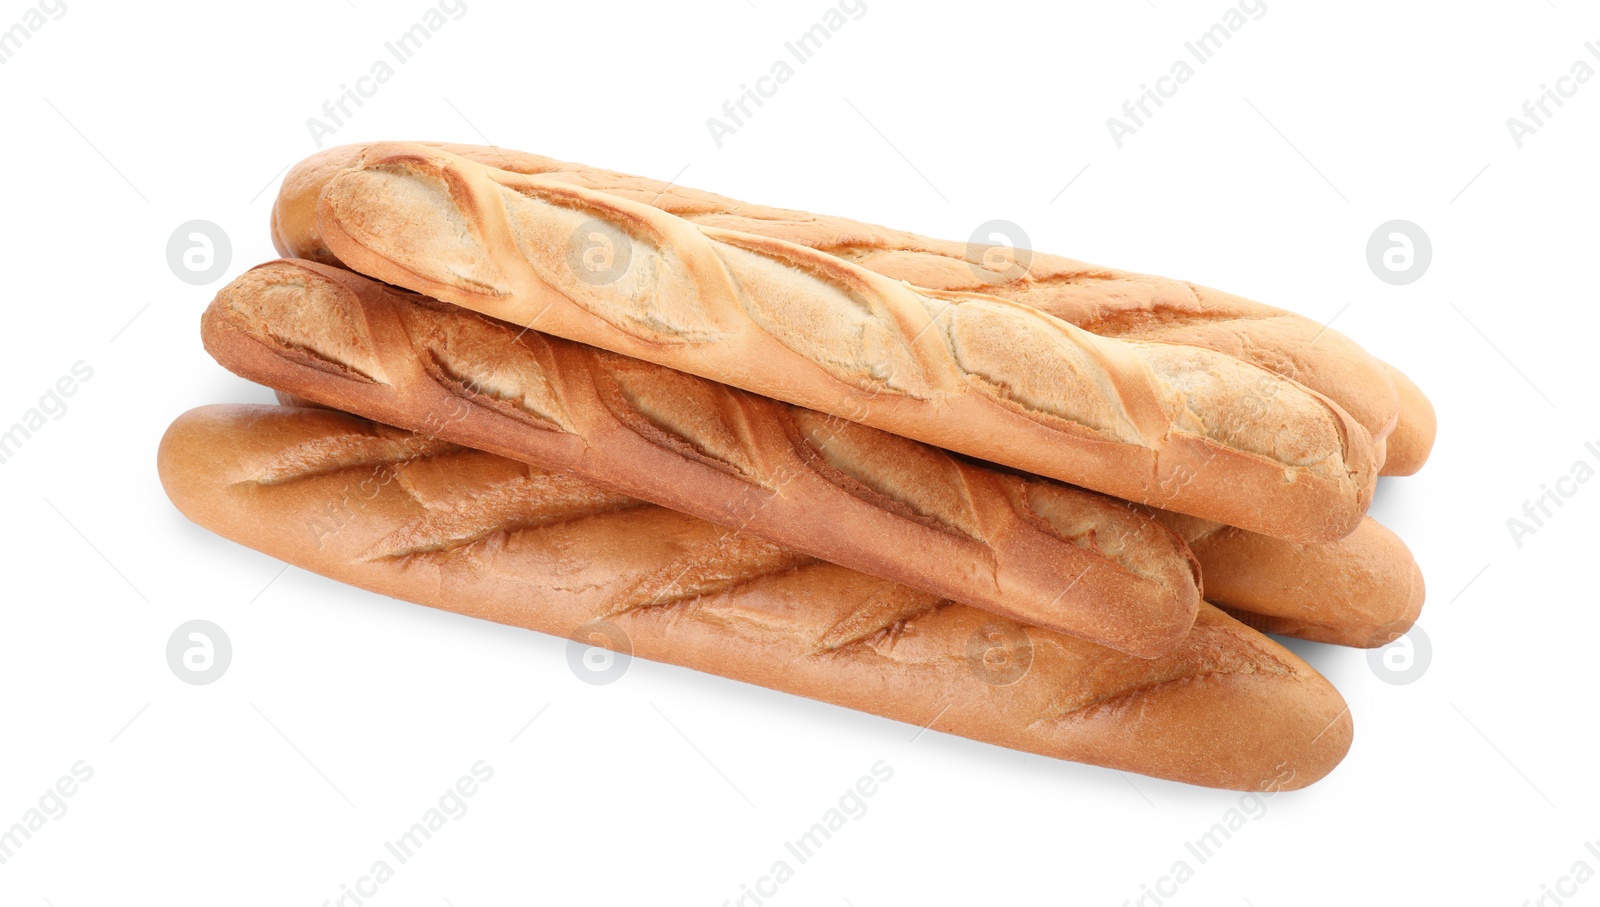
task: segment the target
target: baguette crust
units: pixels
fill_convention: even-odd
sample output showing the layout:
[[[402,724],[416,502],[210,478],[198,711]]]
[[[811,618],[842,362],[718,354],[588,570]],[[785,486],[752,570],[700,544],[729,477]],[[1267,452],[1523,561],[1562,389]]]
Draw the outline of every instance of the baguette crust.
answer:
[[[1241,621],[1263,632],[1332,644],[1364,648],[1383,647],[1410,629],[1419,615],[1426,596],[1422,573],[1407,546],[1398,536],[1368,516],[1353,534],[1332,543],[1296,543],[1161,511],[1156,517],[1180,535],[1192,548],[1202,567],[1208,599]]]
[[[1383,475],[1411,475],[1416,473],[1427,460],[1436,436],[1437,418],[1432,404],[1417,385],[1407,376],[1386,363],[1382,363],[1397,392],[1401,410],[1407,417],[1400,420],[1395,430],[1387,440],[1387,452]]]
[[[632,653],[1016,749],[1206,786],[1248,790],[1297,789],[1322,777],[1343,758],[1353,733],[1348,708],[1327,681],[1294,655],[1209,606],[1201,606],[1194,629],[1176,651],[1155,660],[1138,659],[1048,630],[999,622],[995,616],[811,558],[665,509],[635,502],[576,479],[332,412],[264,406],[209,406],[184,414],[167,430],[157,458],[162,482],[177,509],[205,528],[293,564],[381,594],[564,637],[616,644],[614,637],[588,633],[599,619],[618,629]]]
[[[987,469],[907,439],[726,387],[680,372],[527,331],[387,287],[348,271],[311,263],[278,261],[255,268],[223,289],[202,319],[205,346],[226,368],[282,391],[447,440],[580,476],[614,490],[774,540],[797,550],[1032,624],[1048,626],[1148,658],[1172,649],[1189,629],[1200,601],[1199,568],[1185,544],[1146,512],[1090,492]]]
[[[1385,475],[1412,474],[1426,461],[1436,432],[1432,406],[1410,381],[1336,331],[1295,314],[1187,282],[1108,269],[1045,253],[1029,252],[1025,266],[999,272],[980,266],[981,246],[933,239],[843,218],[749,204],[678,185],[495,147],[424,143],[502,170],[545,176],[656,207],[702,225],[782,239],[823,251],[890,277],[935,290],[980,291],[1036,308],[1097,334],[1201,346],[1231,355],[1295,380],[1333,399],[1370,432]],[[271,215],[274,244],[283,255],[336,263],[316,226],[316,202],[329,179],[361,158],[365,146],[351,145],[327,149],[297,164],[285,177]]]
[[[1368,516],[1354,534],[1330,543],[1299,543],[1274,538],[1168,511],[1152,510],[1151,514],[1188,544],[1205,580],[1205,595],[1210,602],[1242,622],[1263,632],[1330,644],[1364,648],[1382,647],[1410,629],[1424,604],[1425,588],[1421,572],[1409,549],[1399,537]],[[282,405],[292,407],[324,407],[319,402],[279,390],[275,395]],[[1126,504],[1132,510],[1144,510],[1137,505]]]
[[[361,163],[331,178],[319,202],[318,228],[334,254],[359,271],[490,315],[678,369],[940,446],[1143,503],[1295,540],[1331,540],[1353,531],[1369,503],[1377,474],[1371,439],[1364,428],[1329,399],[1268,371],[1202,347],[1107,339],[1003,299],[971,293],[921,291],[814,250],[779,240],[691,224],[656,209],[554,180],[498,171],[423,145],[377,145]],[[612,268],[601,282],[571,260],[592,235],[611,243]]]

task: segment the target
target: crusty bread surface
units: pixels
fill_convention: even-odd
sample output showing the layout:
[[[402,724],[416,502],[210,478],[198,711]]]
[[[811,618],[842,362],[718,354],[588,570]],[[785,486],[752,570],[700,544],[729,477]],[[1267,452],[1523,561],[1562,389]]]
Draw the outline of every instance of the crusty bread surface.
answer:
[[[529,331],[384,286],[352,272],[307,262],[279,261],[253,269],[223,288],[201,321],[205,346],[225,367],[260,383],[389,424],[578,475],[616,491],[746,531],[806,553],[1035,625],[1048,626],[1148,658],[1173,648],[1191,625],[1201,596],[1198,566],[1184,543],[1142,508],[1058,483],[1000,472],[898,436],[723,386],[685,373]]]
[[[1217,350],[1286,376],[1333,399],[1369,431],[1385,475],[1414,474],[1428,458],[1436,428],[1432,406],[1411,381],[1329,326],[1287,311],[1196,284],[1102,267],[1043,252],[988,244],[988,238],[963,243],[941,240],[834,216],[750,204],[669,182],[614,172],[498,147],[425,143],[498,169],[548,177],[653,206],[701,225],[782,239],[823,251],[884,275],[934,290],[983,292],[1027,305],[1104,336],[1172,342]],[[284,178],[272,212],[272,236],[284,256],[338,263],[316,227],[316,203],[330,178],[363,157],[365,144],[328,148],[295,165]]]
[[[1347,752],[1353,729],[1347,705],[1327,681],[1293,654],[1208,605],[1201,606],[1193,630],[1176,650],[1156,659],[1140,659],[1062,634],[1020,624],[613,493],[577,478],[329,411],[217,404],[179,416],[161,441],[157,464],[166,493],[185,516],[218,534],[308,570],[395,598],[597,644],[1003,746],[1200,785],[1247,790],[1302,788],[1327,774]]]
[[[812,249],[781,240],[693,224],[658,209],[549,178],[500,171],[425,145],[373,145],[364,160],[330,179],[319,200],[318,229],[334,255],[364,274],[511,322],[670,367],[959,452],[1143,503],[1290,539],[1333,540],[1354,531],[1370,501],[1378,465],[1369,433],[1331,400],[1273,372],[1205,347],[1097,336],[1044,313],[994,296],[917,289]]]

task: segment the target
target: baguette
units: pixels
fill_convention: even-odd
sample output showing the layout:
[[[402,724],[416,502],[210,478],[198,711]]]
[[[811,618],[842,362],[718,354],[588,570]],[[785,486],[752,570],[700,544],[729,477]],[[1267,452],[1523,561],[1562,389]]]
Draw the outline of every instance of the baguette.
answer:
[[[1238,620],[1263,632],[1329,644],[1366,648],[1382,647],[1407,631],[1419,616],[1425,597],[1424,579],[1409,549],[1400,538],[1368,516],[1350,536],[1328,543],[1295,543],[1167,511],[1150,510],[1123,501],[1131,511],[1148,512],[1185,542],[1199,565],[1207,600]],[[274,395],[283,406],[305,408],[329,408],[314,400],[280,390]]]
[[[701,225],[782,239],[832,254],[889,277],[934,290],[979,291],[1033,307],[1098,334],[1123,338],[1158,340],[1211,348],[1291,378],[1335,401],[1370,432],[1386,475],[1412,475],[1427,460],[1437,428],[1433,407],[1413,383],[1338,332],[1309,319],[1224,292],[1186,282],[1104,268],[1028,249],[985,268],[983,258],[1002,249],[935,239],[842,218],[750,204],[670,183],[579,165],[498,147],[426,143],[491,167],[519,173],[542,175],[658,208]],[[326,149],[294,166],[285,176],[271,214],[274,246],[285,256],[337,264],[316,226],[316,203],[329,178],[359,160],[365,146],[349,145]]]
[[[1209,606],[1201,606],[1194,629],[1176,651],[1155,660],[1138,659],[1051,631],[1012,624],[987,613],[832,565],[676,512],[628,500],[577,479],[331,412],[266,406],[209,406],[182,415],[166,432],[157,457],[161,480],[175,507],[200,526],[305,569],[391,597],[608,647],[1015,749],[1200,785],[1245,790],[1302,788],[1327,774],[1347,752],[1353,732],[1348,707],[1328,682],[1293,654]]]
[[[334,255],[358,271],[486,314],[842,417],[939,446],[1124,498],[1289,539],[1332,540],[1354,531],[1370,502],[1377,473],[1370,435],[1331,400],[1273,373],[1206,348],[1102,338],[1029,308],[975,293],[921,291],[814,250],[777,240],[691,224],[653,208],[552,180],[494,170],[439,150],[416,145],[378,145],[361,163],[331,178],[319,200],[318,228]]]
[[[608,488],[767,538],[793,549],[1035,625],[1047,626],[1147,658],[1172,649],[1191,626],[1201,597],[1198,566],[1182,541],[1145,512],[1097,494],[982,467],[897,436],[736,390],[669,369],[545,336],[390,288],[350,272],[313,263],[278,261],[254,268],[222,290],[201,320],[205,347],[224,367],[260,383],[383,422],[583,477]]]
[[[1201,566],[1207,599],[1247,625],[1267,633],[1344,646],[1371,648],[1385,646],[1411,628],[1425,603],[1425,585],[1421,571],[1407,546],[1397,535],[1368,516],[1350,536],[1329,543],[1296,543],[1167,512],[1156,512],[1156,518],[1179,534],[1192,550]]]

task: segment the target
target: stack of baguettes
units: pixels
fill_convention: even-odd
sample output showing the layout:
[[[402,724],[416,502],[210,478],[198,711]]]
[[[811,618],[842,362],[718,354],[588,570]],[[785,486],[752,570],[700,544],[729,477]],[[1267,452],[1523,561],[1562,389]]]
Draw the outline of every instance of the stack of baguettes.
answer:
[[[286,406],[210,405],[180,416],[163,439],[158,466],[170,499],[195,522],[292,564],[397,598],[598,644],[1022,750],[1216,787],[1299,788],[1327,774],[1348,749],[1353,727],[1343,699],[1314,669],[1258,631],[1353,646],[1382,646],[1409,628],[1423,604],[1422,576],[1401,540],[1365,516],[1379,474],[1414,473],[1433,445],[1433,409],[1412,383],[1335,332],[1287,312],[1182,282],[1109,270],[1035,252],[1023,269],[980,262],[982,250],[832,217],[755,206],[667,184],[489,147],[388,143],[329,149],[290,170],[273,211],[273,240],[285,258],[249,270],[219,293],[201,321],[205,347],[225,368],[275,389]]]

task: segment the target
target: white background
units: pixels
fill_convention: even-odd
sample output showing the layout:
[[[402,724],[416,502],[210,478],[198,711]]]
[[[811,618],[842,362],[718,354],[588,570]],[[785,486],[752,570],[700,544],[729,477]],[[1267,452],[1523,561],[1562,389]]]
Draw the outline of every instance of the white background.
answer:
[[[486,759],[494,778],[369,904],[470,907],[516,903],[719,904],[738,897],[874,763],[885,759],[894,777],[768,904],[1041,903],[1124,905],[1154,884],[1241,796],[1055,762],[639,660],[618,683],[591,687],[569,670],[565,642],[395,602],[292,569],[191,526],[164,499],[153,468],[156,443],[170,419],[197,404],[271,399],[206,358],[197,317],[222,281],[271,256],[266,216],[283,168],[317,149],[305,125],[428,8],[423,3],[103,4],[72,0],[0,68],[6,312],[0,423],[10,425],[80,359],[94,370],[65,411],[0,467],[5,563],[0,621],[0,827],[16,821],[79,759],[94,775],[0,870],[0,903],[9,904],[319,905],[338,896],[474,762]],[[495,143],[710,189],[741,199],[835,213],[960,240],[994,217],[1022,224],[1035,248],[1218,286],[1326,321],[1413,376],[1439,408],[1439,444],[1419,477],[1383,480],[1373,513],[1405,538],[1426,570],[1431,661],[1413,684],[1389,684],[1362,651],[1297,646],[1349,699],[1357,736],[1344,765],[1310,790],[1276,796],[1166,903],[1248,905],[1385,903],[1524,904],[1584,861],[1600,872],[1600,798],[1594,778],[1597,482],[1585,486],[1519,548],[1505,523],[1600,441],[1595,378],[1598,78],[1517,148],[1505,121],[1600,42],[1600,15],[1571,0],[1476,3],[1270,4],[1119,150],[1104,122],[1224,13],[1224,2],[930,3],[874,0],[718,149],[705,122],[820,18],[827,5],[756,0],[496,6],[473,0],[446,26],[329,141],[410,138]],[[180,683],[164,657],[168,634],[194,617],[217,622],[233,641],[232,667],[209,687]],[[175,226],[195,218],[216,222],[232,237],[232,265],[218,283],[197,288],[175,278],[164,251]],[[1416,284],[1387,286],[1368,269],[1364,246],[1377,224],[1413,220],[1432,237],[1433,263]],[[0,30],[30,7],[5,0]],[[1597,878],[1572,903],[1600,903]]]

